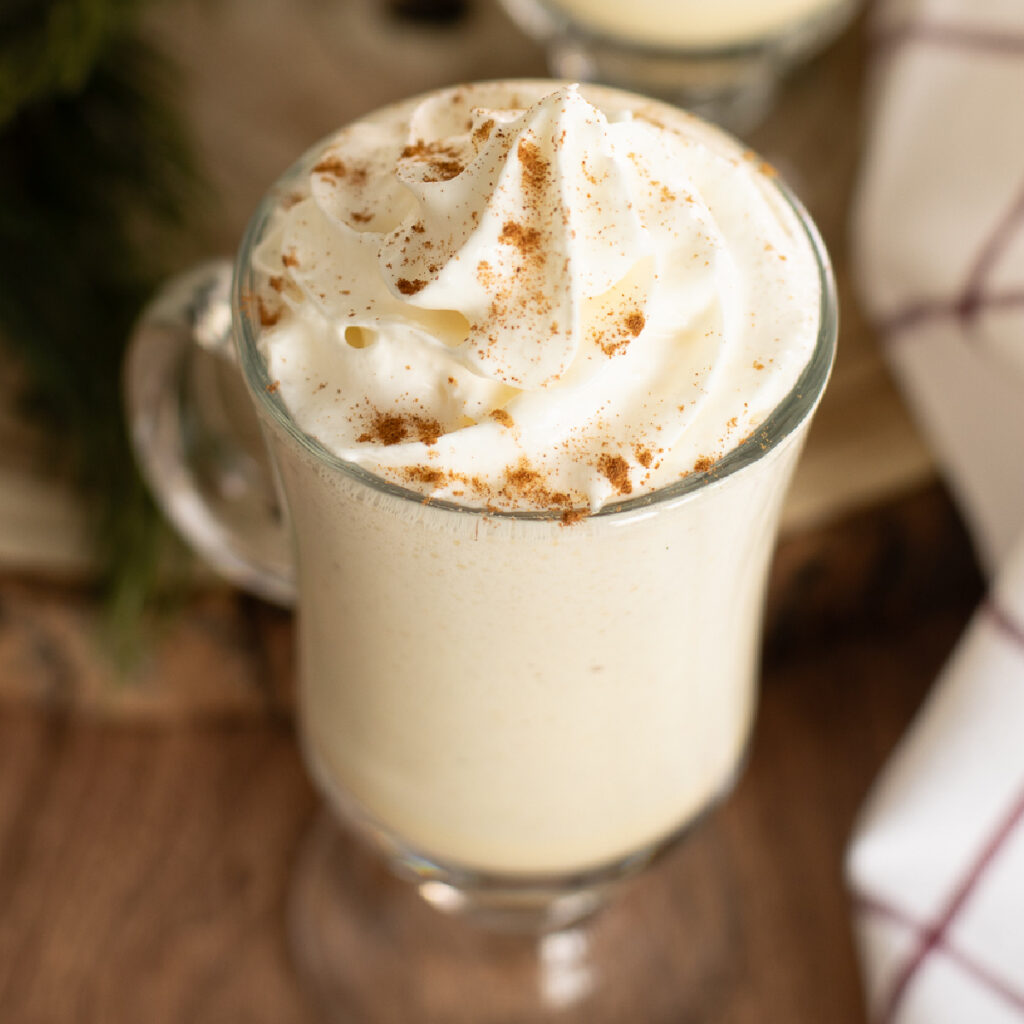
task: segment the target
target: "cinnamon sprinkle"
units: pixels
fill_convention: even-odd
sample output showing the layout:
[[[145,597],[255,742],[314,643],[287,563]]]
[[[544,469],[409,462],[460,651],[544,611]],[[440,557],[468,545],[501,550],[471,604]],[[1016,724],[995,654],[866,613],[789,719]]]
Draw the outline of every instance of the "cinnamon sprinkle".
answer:
[[[566,492],[552,491],[547,485],[544,475],[535,469],[526,457],[522,457],[516,465],[505,469],[505,485],[499,492],[500,496],[514,504],[521,500],[525,500],[538,507],[567,509],[571,504],[571,497]]]
[[[415,416],[411,418],[415,427],[420,442],[428,446],[435,444],[444,431],[441,426],[440,422],[435,419],[430,419],[423,417]]]
[[[428,159],[440,154],[448,156],[453,156],[457,153],[453,148],[438,142],[429,143],[423,139],[419,139],[415,143],[405,146],[400,154],[400,158],[421,160]]]
[[[597,465],[598,471],[607,478],[618,494],[627,495],[632,493],[632,484],[630,478],[628,462],[621,456],[615,456],[604,454],[599,457]]]
[[[375,411],[370,423],[370,429],[356,438],[358,443],[376,442],[385,446],[390,446],[403,442],[413,434],[422,443],[429,446],[435,444],[444,431],[437,420],[415,415],[386,413]]]
[[[401,158],[417,160],[428,164],[428,174],[424,176],[424,181],[430,182],[450,180],[463,172],[464,166],[458,159],[459,151],[454,147],[437,142],[429,143],[421,139],[411,145],[406,145],[401,154]]]
[[[431,161],[430,166],[430,174],[422,179],[426,182],[434,182],[450,180],[462,173],[465,168],[463,164],[453,160],[445,160],[441,161]]]
[[[543,189],[548,179],[550,170],[548,161],[542,157],[539,147],[525,138],[521,138],[517,147],[517,153],[523,168],[523,175],[524,183],[530,190],[539,190]]]
[[[313,168],[313,172],[330,175],[336,177],[343,177],[348,173],[348,169],[345,163],[338,156],[326,156]]]
[[[489,413],[490,417],[499,423],[504,427],[511,428],[514,426],[514,421],[510,414],[505,410],[501,408],[496,408]]]
[[[488,119],[479,126],[473,133],[473,140],[479,146],[489,138],[494,127],[495,123],[493,119]]]
[[[258,301],[259,318],[261,326],[268,327],[273,326],[280,321],[281,313],[281,309],[271,310],[261,297]]]
[[[427,484],[435,487],[444,484],[447,479],[447,474],[440,470],[431,467],[423,466],[412,466],[404,468],[403,473],[408,481]]]
[[[537,254],[542,261],[545,255],[540,249],[543,234],[535,227],[525,227],[513,221],[506,221],[498,238],[500,243],[515,246],[523,256]]]
[[[480,260],[477,265],[476,272],[477,279],[484,287],[490,289],[494,287],[495,276],[489,261],[485,260]]]
[[[408,296],[415,294],[422,290],[429,282],[419,279],[410,280],[406,278],[399,278],[396,283],[397,288],[401,294]]]
[[[637,310],[629,314],[625,319],[625,327],[633,337],[637,337],[643,331],[645,324],[645,316],[641,311]]]

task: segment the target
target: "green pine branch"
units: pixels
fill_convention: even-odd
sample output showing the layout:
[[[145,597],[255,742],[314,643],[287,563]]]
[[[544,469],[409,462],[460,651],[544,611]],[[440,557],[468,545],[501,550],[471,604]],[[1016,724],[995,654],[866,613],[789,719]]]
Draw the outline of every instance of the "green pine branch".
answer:
[[[79,93],[112,40],[122,33],[139,6],[138,0],[52,0],[7,0],[0,14],[0,38],[5,41],[0,56],[0,129],[20,109],[31,103],[56,96],[71,96]]]
[[[186,135],[171,101],[175,81],[168,62],[136,32],[136,0],[19,0],[0,14],[0,270],[0,340],[27,370],[32,410],[54,438],[54,457],[62,459],[86,495],[103,578],[120,646],[128,642],[153,583],[161,536],[160,520],[140,480],[130,454],[120,394],[121,365],[131,326],[146,298],[169,268],[170,243],[200,191]]]

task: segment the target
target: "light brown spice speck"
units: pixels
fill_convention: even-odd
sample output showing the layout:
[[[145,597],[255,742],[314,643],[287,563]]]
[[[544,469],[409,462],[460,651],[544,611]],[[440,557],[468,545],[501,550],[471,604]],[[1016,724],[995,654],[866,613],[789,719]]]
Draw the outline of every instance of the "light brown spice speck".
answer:
[[[495,124],[494,119],[488,119],[481,124],[473,133],[473,139],[476,144],[479,145],[486,141],[490,136]]]
[[[268,307],[262,298],[258,298],[258,302],[259,318],[261,326],[268,327],[273,326],[280,320],[281,314],[281,309],[272,310]]]
[[[389,446],[399,443],[414,434],[418,440],[428,446],[436,443],[443,432],[441,425],[437,420],[415,415],[384,413],[377,410],[370,421],[369,429],[357,437],[357,442],[361,443],[374,442]]]
[[[534,227],[525,227],[513,221],[506,221],[498,238],[500,243],[515,246],[523,255],[538,254],[543,259],[543,253],[539,251],[542,239],[541,231]]]
[[[427,484],[436,487],[446,482],[447,476],[443,471],[427,466],[413,466],[411,467],[406,467],[403,471],[405,477],[408,481]]]
[[[400,293],[407,296],[416,294],[424,288],[428,282],[421,279],[410,280],[406,278],[399,278],[396,282],[396,287]]]
[[[608,479],[618,494],[627,495],[632,493],[632,484],[630,479],[629,464],[622,456],[604,454],[598,460],[597,467],[600,473]]]
[[[313,168],[313,172],[338,177],[344,177],[348,172],[347,166],[341,158],[336,156],[327,156],[319,161]]]
[[[521,138],[517,147],[517,153],[523,168],[523,175],[524,183],[528,189],[539,190],[543,188],[549,176],[549,162],[542,157],[539,147],[525,138]]]
[[[626,317],[625,322],[626,328],[633,337],[637,337],[642,331],[645,325],[645,318],[643,313],[638,310],[633,312]]]
[[[505,467],[505,484],[499,491],[500,496],[514,504],[525,500],[538,507],[547,508],[568,508],[572,501],[567,493],[550,490],[543,474],[535,469],[524,456],[515,466]]]

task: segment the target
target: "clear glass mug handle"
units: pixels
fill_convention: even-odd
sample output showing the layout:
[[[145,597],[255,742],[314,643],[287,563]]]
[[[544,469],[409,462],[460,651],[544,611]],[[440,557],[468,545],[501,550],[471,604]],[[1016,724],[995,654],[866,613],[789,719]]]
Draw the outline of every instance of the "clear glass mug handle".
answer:
[[[231,264],[225,260],[205,264],[168,281],[140,315],[130,342],[125,365],[125,401],[131,439],[141,471],[162,510],[190,545],[219,573],[237,585],[276,604],[291,605],[295,599],[294,569],[285,507],[281,499],[256,415],[238,367],[231,339]]]

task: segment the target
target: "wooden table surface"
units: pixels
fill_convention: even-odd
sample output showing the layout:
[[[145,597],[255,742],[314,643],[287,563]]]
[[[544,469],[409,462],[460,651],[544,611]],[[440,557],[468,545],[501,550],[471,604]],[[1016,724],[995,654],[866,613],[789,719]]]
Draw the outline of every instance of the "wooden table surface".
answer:
[[[0,704],[0,1019],[6,1024],[304,1022],[318,1019],[296,980],[286,947],[284,917],[291,863],[319,805],[299,760],[289,717],[271,700],[262,713],[190,722],[121,724],[78,714],[58,699]],[[666,976],[666,986],[686,982],[683,1021],[715,1021],[721,1024],[860,1024],[863,1011],[842,871],[843,852],[856,812],[874,776],[911,718],[979,598],[981,587],[964,535],[941,490],[934,489],[784,546],[777,565],[761,705],[749,765],[735,793],[679,850],[653,870],[679,910],[677,932],[691,940],[701,968],[685,979]],[[0,646],[26,631],[18,609],[27,585],[39,602],[56,605],[81,598],[74,588],[32,582],[7,591],[0,583]],[[74,665],[62,659],[60,646],[36,637],[39,691],[58,695]],[[288,617],[253,600],[234,598],[252,637],[274,630],[286,648],[291,637]],[[281,643],[254,648],[253,684],[280,671]]]
[[[291,866],[319,804],[300,763],[287,707],[291,626],[288,616],[225,591],[193,601],[171,641],[153,649],[159,686],[111,695],[81,649],[91,599],[86,588],[0,572],[0,1023],[5,1024],[190,1024],[314,1022],[319,1019],[290,966],[283,921]],[[818,528],[791,533],[776,561],[760,715],[747,769],[733,797],[657,870],[695,955],[686,977],[666,975],[665,986],[685,984],[677,1020],[726,1024],[860,1024],[864,1017],[842,868],[843,851],[857,810],[886,756],[910,720],[978,600],[981,586],[965,537],[942,491],[934,485]],[[780,161],[810,205],[834,253],[845,253],[846,203],[856,158],[860,48],[852,38],[790,88],[775,126],[794,118]],[[876,420],[862,416],[866,428],[844,453],[823,457],[818,494],[843,487],[844,468],[869,439]],[[478,55],[479,76],[533,68],[537,55],[518,43],[493,66]],[[846,335],[865,336],[843,264],[838,266]],[[274,35],[254,29],[237,42],[259,67]],[[164,34],[203,41],[195,3]],[[266,3],[214,5],[213,20],[272,8]],[[841,423],[861,399],[822,408],[822,426]],[[253,197],[229,195],[227,204],[241,216]],[[210,132],[232,129],[209,105]],[[759,144],[774,152],[771,124]],[[311,107],[294,105],[297,126]],[[116,704],[117,719],[95,713]],[[877,449],[889,447],[877,430]]]

